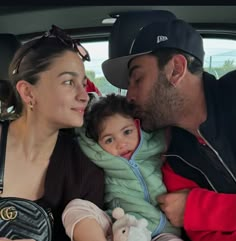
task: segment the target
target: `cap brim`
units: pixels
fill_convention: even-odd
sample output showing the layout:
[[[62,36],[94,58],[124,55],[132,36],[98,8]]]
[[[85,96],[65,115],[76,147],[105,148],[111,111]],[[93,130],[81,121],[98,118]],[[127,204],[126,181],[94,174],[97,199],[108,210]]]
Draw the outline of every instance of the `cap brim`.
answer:
[[[109,59],[103,62],[102,64],[102,68],[105,78],[113,85],[119,88],[123,89],[127,89],[128,87],[129,73],[128,64],[130,61],[132,59],[138,56],[150,53],[150,51],[148,52],[142,53],[125,56],[117,58]]]

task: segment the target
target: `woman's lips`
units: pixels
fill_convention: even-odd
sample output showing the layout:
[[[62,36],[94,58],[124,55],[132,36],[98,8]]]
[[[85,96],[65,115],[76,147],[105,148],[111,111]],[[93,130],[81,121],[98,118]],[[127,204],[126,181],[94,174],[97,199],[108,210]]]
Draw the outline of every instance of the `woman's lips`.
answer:
[[[84,114],[85,110],[84,108],[71,108],[72,110],[82,114]]]

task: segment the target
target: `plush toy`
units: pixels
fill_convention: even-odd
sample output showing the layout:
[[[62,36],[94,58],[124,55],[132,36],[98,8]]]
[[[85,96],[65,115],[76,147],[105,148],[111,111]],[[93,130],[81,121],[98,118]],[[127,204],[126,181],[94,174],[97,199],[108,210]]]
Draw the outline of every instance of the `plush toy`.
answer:
[[[151,239],[151,233],[147,228],[148,223],[146,219],[142,218],[142,219],[137,220],[133,215],[125,214],[123,209],[121,208],[115,208],[112,213],[112,215],[116,220],[113,224],[112,228],[113,236],[113,241],[150,241]]]

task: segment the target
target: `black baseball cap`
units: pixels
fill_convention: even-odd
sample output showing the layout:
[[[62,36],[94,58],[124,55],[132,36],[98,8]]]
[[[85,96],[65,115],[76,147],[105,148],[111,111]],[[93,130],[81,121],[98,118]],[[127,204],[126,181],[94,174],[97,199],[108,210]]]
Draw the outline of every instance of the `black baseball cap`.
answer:
[[[127,89],[128,85],[128,67],[129,61],[135,57],[153,52],[159,49],[163,49],[164,48],[181,50],[197,58],[202,64],[204,58],[203,41],[201,35],[189,24],[182,20],[178,19],[168,21],[164,22],[154,22],[144,27],[139,31],[130,48],[130,53],[126,56],[116,58],[112,58],[107,60],[102,63],[103,72],[107,80],[113,85],[119,88],[123,89]]]
[[[113,25],[111,31],[108,42],[109,42],[109,46],[108,53],[110,59],[124,56],[128,55],[130,51],[130,47],[137,34],[141,28],[153,22],[159,21],[157,22],[168,21],[176,18],[176,16],[171,12],[164,10],[144,10],[142,11],[133,11],[118,13],[117,19]]]

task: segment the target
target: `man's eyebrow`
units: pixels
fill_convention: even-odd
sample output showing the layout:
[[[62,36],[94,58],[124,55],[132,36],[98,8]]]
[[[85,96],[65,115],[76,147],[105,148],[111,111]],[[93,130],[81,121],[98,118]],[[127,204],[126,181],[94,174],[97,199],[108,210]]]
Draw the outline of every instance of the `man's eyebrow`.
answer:
[[[129,69],[129,77],[130,77],[135,69],[140,68],[140,66],[139,65],[135,65]]]

